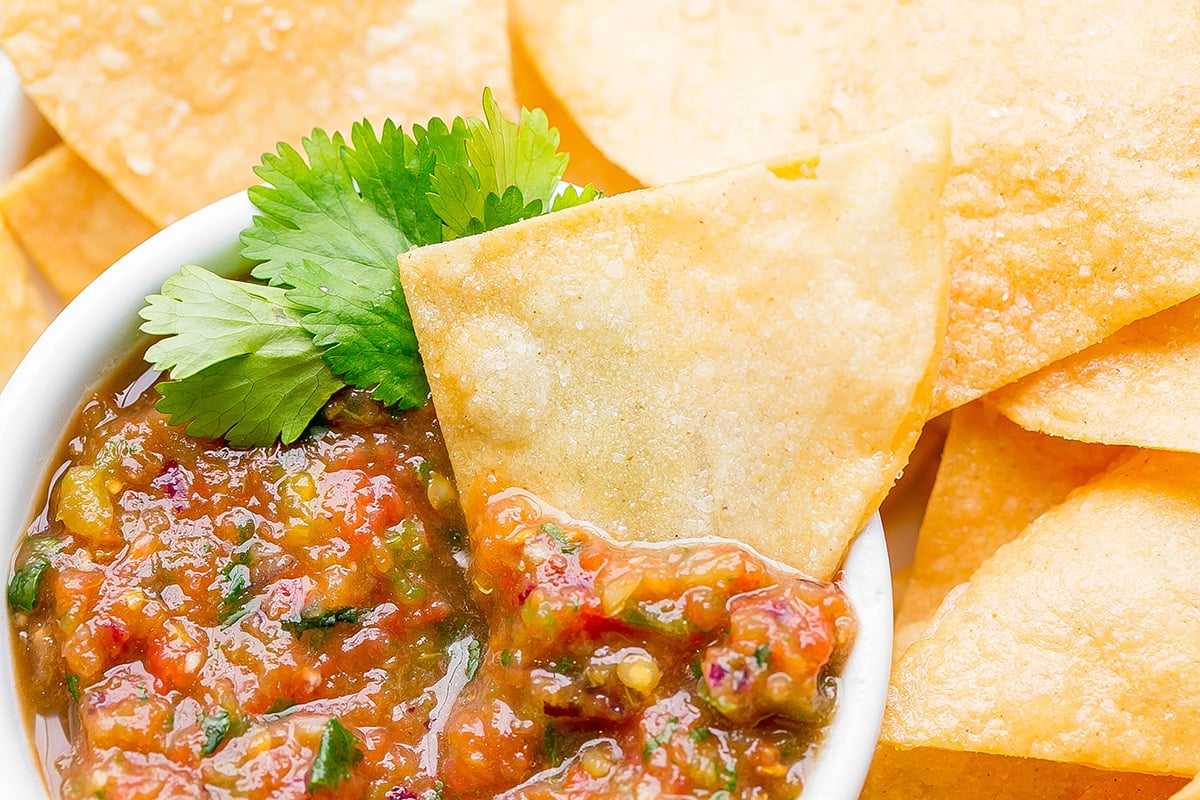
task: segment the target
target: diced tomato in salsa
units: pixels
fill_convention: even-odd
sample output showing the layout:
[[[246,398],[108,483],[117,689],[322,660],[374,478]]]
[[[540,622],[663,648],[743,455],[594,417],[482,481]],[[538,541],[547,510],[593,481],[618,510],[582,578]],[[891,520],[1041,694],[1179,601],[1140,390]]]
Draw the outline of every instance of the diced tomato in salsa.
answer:
[[[242,450],[180,434],[153,408],[154,394],[127,391],[141,380],[131,375],[114,389],[98,393],[81,412],[43,512],[31,527],[9,587],[31,709],[63,721],[71,751],[50,768],[64,798],[368,798],[375,800],[672,796],[721,799],[794,797],[835,701],[837,671],[852,642],[856,623],[839,587],[806,580],[732,542],[694,541],[665,546],[621,545],[515,488],[494,494],[467,539],[432,407],[392,416],[362,392],[344,391],[328,405],[320,422],[296,445]]]

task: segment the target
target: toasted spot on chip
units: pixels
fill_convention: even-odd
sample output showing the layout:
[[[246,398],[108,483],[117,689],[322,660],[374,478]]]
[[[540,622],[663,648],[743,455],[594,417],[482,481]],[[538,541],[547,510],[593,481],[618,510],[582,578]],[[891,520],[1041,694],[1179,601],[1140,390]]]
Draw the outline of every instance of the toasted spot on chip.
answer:
[[[883,740],[903,747],[930,746],[1081,763],[1109,769],[1193,776],[1200,766],[1200,603],[1200,456],[1138,450],[1033,522],[1019,537],[1003,547],[947,597],[922,637],[912,644],[895,667],[884,724]]]
[[[936,412],[957,406],[1097,342],[1127,324],[1200,293],[1200,195],[1195,189],[1200,140],[1194,133],[1200,113],[1200,17],[1194,4],[1183,0],[1055,0],[1002,0],[964,10],[959,0],[914,0],[887,4],[875,21],[875,29],[832,67],[826,92],[815,92],[814,114],[823,137],[844,138],[868,133],[920,113],[949,112],[954,120],[953,166],[944,197],[952,285],[948,339],[934,404]]]
[[[29,264],[7,227],[0,220],[0,388],[6,382],[26,352],[48,323],[50,315],[45,303],[31,277]]]
[[[24,168],[0,189],[0,212],[29,256],[58,294],[68,302],[106,268],[158,229],[129,205],[107,182],[66,147],[59,144]]]
[[[1200,452],[1200,411],[1194,399],[1200,396],[1200,299],[1194,299],[1129,325],[1093,347],[1069,357],[995,393],[991,398],[1002,412],[1025,428],[1081,441],[1132,445],[1149,448]]]
[[[889,488],[915,442],[924,418],[944,319],[945,273],[938,208],[948,144],[945,125],[926,120],[822,154],[814,179],[784,180],[761,164],[665,187],[623,194],[474,237],[411,251],[400,257],[401,275],[457,481],[467,497],[492,472],[623,537],[657,541],[708,534],[737,538],[822,578],[833,575],[847,543]]]
[[[483,88],[490,85],[503,107],[512,109],[513,92],[504,0],[372,0],[352,3],[288,0],[249,4],[168,2],[156,5],[157,15],[132,14],[124,4],[94,3],[89,0],[12,0],[0,21],[0,40],[20,73],[28,94],[66,142],[141,212],[160,225],[253,183],[252,167],[280,141],[297,142],[315,127],[345,131],[363,117],[378,122],[389,116],[404,125],[477,112]]]
[[[1025,527],[1111,464],[1125,449],[1085,444],[1029,432],[1007,420],[984,401],[976,401],[954,411],[934,486],[919,533],[911,577],[897,611],[894,651],[898,656],[919,636],[949,591],[972,575],[999,547],[1015,538]]]
[[[881,744],[877,750],[861,796],[862,800],[998,800],[1120,800],[1165,798],[1182,784],[1179,778],[1094,769],[1083,765],[928,748],[901,750]]]
[[[510,4],[515,37],[528,50],[544,82],[601,152],[645,184],[659,184],[799,150],[811,150],[816,140],[803,123],[810,87],[823,66],[872,14],[876,0],[811,0],[803,3],[763,0],[750,6],[726,0],[656,0],[516,0]]]

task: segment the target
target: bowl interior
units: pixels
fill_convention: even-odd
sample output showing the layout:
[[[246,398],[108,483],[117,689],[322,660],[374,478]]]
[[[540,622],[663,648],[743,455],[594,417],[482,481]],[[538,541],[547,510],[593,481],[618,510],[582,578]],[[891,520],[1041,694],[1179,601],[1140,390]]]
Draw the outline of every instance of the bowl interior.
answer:
[[[145,302],[182,263],[196,263],[230,274],[246,266],[239,256],[239,231],[247,226],[254,210],[243,192],[192,214],[144,243],[103,274],[58,316],[25,358],[0,395],[0,420],[6,420],[9,438],[0,455],[0,546],[9,555],[40,504],[43,485],[63,436],[83,398],[131,353],[140,340],[138,312]],[[882,528],[876,515],[854,541],[844,567],[844,585],[859,615],[859,634],[843,675],[840,706],[806,783],[805,798],[855,799],[866,776],[882,716],[891,657],[892,607],[890,572]],[[40,768],[31,747],[18,699],[11,638],[4,635],[0,665],[0,770],[14,796],[31,797],[44,791]],[[10,624],[8,606],[4,604],[5,626]]]

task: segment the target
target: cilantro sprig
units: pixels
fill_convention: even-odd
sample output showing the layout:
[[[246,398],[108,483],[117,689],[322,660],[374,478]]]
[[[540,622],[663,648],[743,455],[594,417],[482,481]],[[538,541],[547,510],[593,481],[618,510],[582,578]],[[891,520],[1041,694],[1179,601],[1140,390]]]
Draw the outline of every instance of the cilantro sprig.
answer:
[[[435,120],[406,132],[388,119],[378,133],[367,120],[352,126],[349,139],[317,129],[296,149],[282,142],[254,171],[265,183],[248,191],[258,213],[241,235],[242,255],[255,264],[249,280],[227,280],[199,266],[184,266],[141,311],[143,332],[162,337],[147,351],[146,359],[172,378],[160,385],[159,409],[194,436],[225,439],[236,447],[297,440],[330,397],[345,385],[367,390],[384,405],[411,409],[427,402],[429,389],[396,265],[396,255],[409,249],[467,236],[596,199],[595,187],[558,189],[569,156],[558,152],[559,137],[541,110],[523,110],[519,122],[506,120],[489,89],[484,91],[482,118]]]

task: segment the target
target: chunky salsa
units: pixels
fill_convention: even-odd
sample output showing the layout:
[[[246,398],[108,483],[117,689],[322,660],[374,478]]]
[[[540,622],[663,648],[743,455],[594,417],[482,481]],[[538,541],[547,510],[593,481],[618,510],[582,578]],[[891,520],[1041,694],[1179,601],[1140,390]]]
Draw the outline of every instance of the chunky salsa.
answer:
[[[154,410],[153,374],[130,375],[83,407],[42,512],[20,547],[7,590],[31,708],[41,720],[59,720],[69,743],[46,767],[63,798],[371,798],[375,800],[622,797],[795,798],[836,699],[837,673],[854,637],[855,621],[841,588],[802,578],[732,542],[694,541],[665,546],[620,545],[516,488],[495,491],[468,534],[432,408],[392,414],[356,390],[337,394],[301,442],[246,450],[183,435]]]

